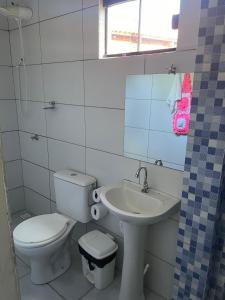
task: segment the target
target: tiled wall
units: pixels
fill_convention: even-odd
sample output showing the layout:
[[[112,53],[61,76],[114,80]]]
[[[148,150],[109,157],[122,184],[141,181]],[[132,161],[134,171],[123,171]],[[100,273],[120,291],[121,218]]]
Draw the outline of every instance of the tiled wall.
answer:
[[[1,269],[2,274],[1,277],[1,286],[2,284],[1,292],[4,298],[14,300],[19,299],[18,294],[19,288],[17,282],[16,273],[15,258],[13,254],[12,247],[12,241],[8,221],[8,211],[6,205],[6,198],[4,186],[4,174],[2,156],[2,148],[0,143],[0,158],[1,156],[0,163],[0,219],[1,249],[0,253]]]
[[[24,28],[25,50],[28,73],[29,88],[28,93],[30,102],[22,101],[22,105],[18,100],[18,68],[14,67],[19,62],[18,47],[18,32],[14,24],[10,23],[10,37],[19,124],[23,174],[24,175],[25,199],[27,209],[36,214],[47,213],[55,210],[55,200],[53,184],[53,173],[59,169],[70,168],[95,176],[100,186],[124,178],[128,178],[135,181],[135,173],[140,165],[147,166],[149,173],[149,180],[150,186],[180,198],[182,172],[164,168],[160,168],[141,161],[123,157],[124,112],[126,76],[132,74],[166,73],[172,63],[176,65],[179,72],[192,72],[194,68],[200,1],[192,0],[182,1],[180,28],[180,33],[177,52],[154,55],[124,58],[105,59],[99,60],[98,53],[98,44],[99,8],[97,0],[63,0],[34,0],[32,1],[19,1],[30,5],[34,11],[34,18]],[[169,299],[172,287],[178,219],[174,216],[166,221],[150,227],[148,240],[146,248],[146,260],[151,266],[146,278],[146,285],[164,299]],[[111,215],[97,223],[93,222],[87,225],[88,230],[97,227],[114,233],[120,245],[119,268],[122,261],[122,237],[117,219]],[[48,101],[56,101],[56,110],[43,110]],[[74,232],[75,237],[86,230],[86,226],[79,226],[79,230]],[[33,134],[39,134],[39,141],[31,140]],[[22,92],[23,98],[26,93]]]
[[[173,297],[174,300],[187,300],[191,299],[220,300],[225,299],[225,223],[225,186],[224,182],[225,174],[225,102],[224,98],[225,78],[224,36],[225,12],[225,0],[201,0],[201,11],[200,24],[198,32],[198,45],[196,61],[192,105],[191,112],[190,133],[188,139],[181,205],[179,229],[177,243],[177,251]]]
[[[9,35],[8,26],[8,21],[4,18],[0,18],[0,89],[0,131],[2,134],[3,157],[5,170],[5,176],[9,206],[12,213],[24,209],[25,206],[24,199],[23,180],[22,171],[19,136],[18,129],[17,113],[12,72]],[[0,5],[5,4],[4,1],[0,1]]]
[[[177,96],[177,92],[174,88],[174,80],[178,81],[173,74],[156,74],[152,75],[131,75],[127,77],[126,84],[125,120],[124,145],[124,152],[127,157],[138,159],[153,163],[157,160],[162,160],[164,166],[183,171],[186,151],[187,136],[183,135],[178,136],[173,133],[173,114],[170,109],[167,101],[169,97],[175,99]],[[182,82],[183,74],[177,74],[179,77],[180,85]]]

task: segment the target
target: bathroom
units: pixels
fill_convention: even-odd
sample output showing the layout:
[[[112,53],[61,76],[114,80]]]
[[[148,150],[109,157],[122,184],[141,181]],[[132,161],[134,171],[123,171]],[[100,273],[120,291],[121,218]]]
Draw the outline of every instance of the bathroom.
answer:
[[[14,258],[16,262],[15,296],[4,296],[8,300],[20,299],[92,300],[97,299],[134,300],[225,299],[225,288],[224,259],[225,255],[223,186],[225,144],[224,95],[225,82],[224,39],[225,2],[221,0],[171,0],[171,5],[161,0],[101,0],[0,0],[0,8],[11,7],[10,16],[4,10],[0,11],[0,117],[1,147],[7,198],[5,207],[0,193],[0,223],[7,216],[11,229],[11,262],[5,266],[5,274],[14,274]],[[138,225],[132,227],[136,234],[136,244],[133,230],[129,237],[127,228],[118,216],[107,207],[107,189],[102,189],[100,206],[104,215],[97,220],[93,217],[84,222],[77,221],[69,236],[72,263],[64,273],[41,284],[36,284],[32,281],[30,260],[13,245],[13,233],[15,228],[37,216],[54,215],[59,212],[57,205],[58,193],[55,189],[62,170],[70,170],[85,177],[93,189],[119,184],[138,186],[140,199],[135,203],[137,211],[146,197],[155,192],[166,198],[165,204],[174,206],[158,221],[149,221],[143,227],[140,212],[133,212],[132,217],[137,220]],[[117,246],[114,279],[105,289],[98,289],[83,275],[81,255],[78,247],[80,239],[95,229],[105,234]],[[184,134],[174,134],[175,126],[169,100],[177,100],[169,95],[175,82],[174,78],[184,82],[185,75],[190,77],[192,96],[188,114],[190,121],[188,129]],[[146,26],[163,29],[162,24],[165,15],[169,18],[166,35],[171,34],[171,40],[162,45],[157,30],[153,30],[152,36],[140,39],[135,32]],[[157,93],[164,94],[162,102],[145,95],[150,85],[157,88]],[[144,104],[159,107],[149,120],[149,111]],[[140,289],[140,296],[131,299],[132,288]],[[0,246],[0,274],[3,268],[3,246]],[[148,151],[149,138],[153,133],[152,152]],[[144,122],[154,124],[146,130]],[[142,192],[146,178],[147,193]],[[3,274],[0,275],[0,284],[4,283]],[[147,8],[150,2],[155,11]],[[146,22],[140,22],[141,13]],[[24,13],[18,7],[27,8]],[[124,26],[124,14],[128,25]],[[97,205],[91,198],[91,206]],[[28,229],[27,239],[32,236]],[[77,182],[75,177],[69,181]],[[133,32],[134,38],[128,35]],[[111,31],[114,23],[115,31]]]

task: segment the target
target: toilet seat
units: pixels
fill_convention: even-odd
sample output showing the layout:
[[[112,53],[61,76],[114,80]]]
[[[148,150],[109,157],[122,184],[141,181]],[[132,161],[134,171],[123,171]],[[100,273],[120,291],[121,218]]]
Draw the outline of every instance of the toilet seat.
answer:
[[[56,240],[63,235],[66,231],[71,220],[64,216],[57,213],[47,214],[34,217],[27,220],[21,223],[14,229],[13,233],[14,241],[21,246],[30,248],[35,247],[40,247],[48,244]]]

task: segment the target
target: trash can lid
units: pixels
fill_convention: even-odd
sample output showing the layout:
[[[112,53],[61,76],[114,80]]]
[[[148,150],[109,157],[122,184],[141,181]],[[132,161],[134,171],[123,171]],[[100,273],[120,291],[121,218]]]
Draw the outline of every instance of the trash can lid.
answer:
[[[97,259],[103,259],[111,255],[117,251],[118,247],[118,245],[107,235],[97,230],[96,230],[89,232],[81,237],[78,242],[80,246],[81,247],[90,255]]]

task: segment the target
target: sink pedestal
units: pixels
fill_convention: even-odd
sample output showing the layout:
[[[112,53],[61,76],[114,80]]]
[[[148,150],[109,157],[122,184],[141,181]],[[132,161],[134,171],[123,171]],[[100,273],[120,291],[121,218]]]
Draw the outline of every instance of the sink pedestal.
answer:
[[[121,287],[120,291],[119,300],[145,300],[143,291],[144,265],[144,250],[147,228],[147,226],[143,226],[125,222],[122,222],[123,227],[124,239],[124,255],[123,266]]]

